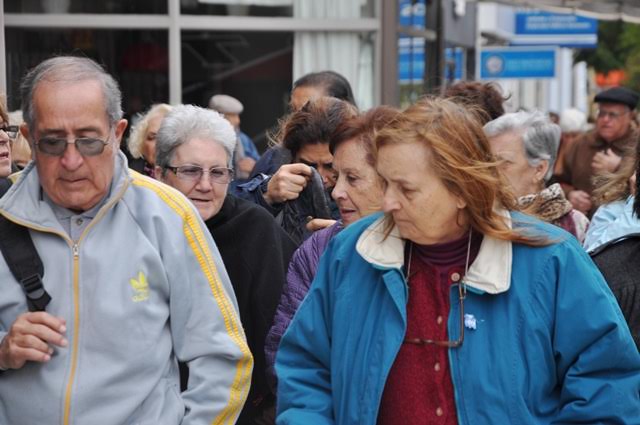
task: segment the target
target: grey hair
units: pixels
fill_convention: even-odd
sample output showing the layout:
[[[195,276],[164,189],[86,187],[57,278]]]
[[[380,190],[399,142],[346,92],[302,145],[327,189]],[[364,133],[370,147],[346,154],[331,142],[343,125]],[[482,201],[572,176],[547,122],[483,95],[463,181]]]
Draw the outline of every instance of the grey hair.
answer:
[[[150,121],[157,116],[165,116],[173,109],[169,104],[161,103],[152,106],[137,122],[132,129],[127,144],[129,151],[133,158],[138,158],[142,157],[142,147],[146,137]],[[154,160],[154,158],[145,158],[148,160]]]
[[[237,136],[233,127],[222,115],[215,111],[191,105],[180,105],[173,108],[171,112],[164,118],[156,137],[156,165],[164,170],[169,166],[175,151],[178,147],[192,139],[198,137],[218,144],[223,147],[228,157],[228,166],[232,169],[233,154],[237,141]]]
[[[118,84],[113,77],[109,74],[97,63],[91,59],[83,57],[65,56],[60,56],[48,59],[42,62],[28,72],[23,79],[21,85],[22,107],[25,121],[31,133],[35,131],[37,118],[33,106],[33,96],[38,85],[41,81],[72,84],[79,81],[94,80],[101,84],[104,97],[106,114],[111,126],[122,118],[123,112],[121,107],[122,95]]]
[[[550,121],[547,115],[539,111],[527,112],[526,110],[513,113],[509,113],[487,123],[484,127],[485,134],[490,138],[499,136],[506,133],[514,133],[520,135],[528,163],[533,167],[538,165],[543,160],[548,161],[549,166],[546,174],[544,178],[545,181],[549,180],[553,173],[554,164],[556,160],[561,136],[561,130],[559,126]]]

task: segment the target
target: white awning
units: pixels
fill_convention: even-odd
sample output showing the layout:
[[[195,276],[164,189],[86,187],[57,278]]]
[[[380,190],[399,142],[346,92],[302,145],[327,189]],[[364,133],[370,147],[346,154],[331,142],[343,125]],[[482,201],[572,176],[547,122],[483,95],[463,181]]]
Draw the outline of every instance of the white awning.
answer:
[[[490,0],[475,0],[478,2],[493,3],[497,3],[519,7],[544,10],[555,12],[574,13],[583,16],[594,18],[601,20],[621,20],[633,23],[640,23],[640,0]]]

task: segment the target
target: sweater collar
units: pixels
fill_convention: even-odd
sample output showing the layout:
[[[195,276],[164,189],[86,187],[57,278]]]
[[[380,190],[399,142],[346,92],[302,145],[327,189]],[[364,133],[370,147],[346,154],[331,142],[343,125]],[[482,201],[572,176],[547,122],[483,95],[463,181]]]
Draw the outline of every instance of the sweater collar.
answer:
[[[497,239],[484,235],[478,255],[470,267],[467,275],[464,280],[470,290],[481,293],[497,294],[505,292],[509,289],[511,281],[512,261],[512,242]],[[385,216],[381,216],[364,230],[357,241],[356,250],[367,262],[380,269],[401,269],[404,264],[404,252],[405,240],[401,238],[398,228],[394,225],[387,237],[385,230]],[[510,214],[505,210],[499,210],[500,214],[505,217],[507,225],[511,228],[512,222]]]

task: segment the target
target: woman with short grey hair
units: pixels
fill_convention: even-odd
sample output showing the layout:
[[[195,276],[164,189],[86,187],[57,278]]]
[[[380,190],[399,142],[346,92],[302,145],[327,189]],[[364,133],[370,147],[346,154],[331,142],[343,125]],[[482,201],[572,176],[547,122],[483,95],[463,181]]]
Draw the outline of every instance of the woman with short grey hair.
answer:
[[[522,111],[506,114],[486,124],[484,130],[490,142],[492,152],[501,163],[501,170],[509,182],[521,208],[537,216],[546,221],[559,226],[570,232],[582,243],[589,221],[583,214],[573,208],[571,204],[566,198],[560,184],[554,184],[545,188],[546,182],[551,178],[559,146],[561,131],[559,126],[551,122],[546,115],[538,111],[531,112]]]
[[[156,176],[162,181],[181,191],[195,205],[216,243],[232,283],[238,303],[240,316],[250,349],[254,357],[254,369],[249,396],[237,424],[255,424],[275,411],[275,396],[267,387],[264,349],[266,335],[272,322],[282,289],[288,264],[296,246],[267,210],[251,202],[237,198],[227,192],[233,178],[232,161],[237,140],[235,131],[230,123],[217,112],[190,105],[182,105],[174,108],[163,120],[157,135],[156,154]]]

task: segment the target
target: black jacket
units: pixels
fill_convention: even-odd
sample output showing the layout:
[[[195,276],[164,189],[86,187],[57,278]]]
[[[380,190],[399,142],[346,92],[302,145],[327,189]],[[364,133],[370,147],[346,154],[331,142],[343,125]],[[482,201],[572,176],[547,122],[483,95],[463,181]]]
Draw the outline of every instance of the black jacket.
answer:
[[[255,424],[255,416],[261,416],[263,410],[274,399],[267,386],[264,348],[266,335],[271,326],[285,280],[288,264],[296,246],[274,219],[270,213],[254,203],[237,198],[232,195],[227,195],[220,212],[206,222],[221,255],[235,292],[240,311],[240,316],[254,360],[254,370],[248,399],[237,423],[242,424]]]
[[[640,350],[640,234],[631,234],[611,241],[591,253],[592,258],[602,273],[615,296],[632,333],[636,345]]]

